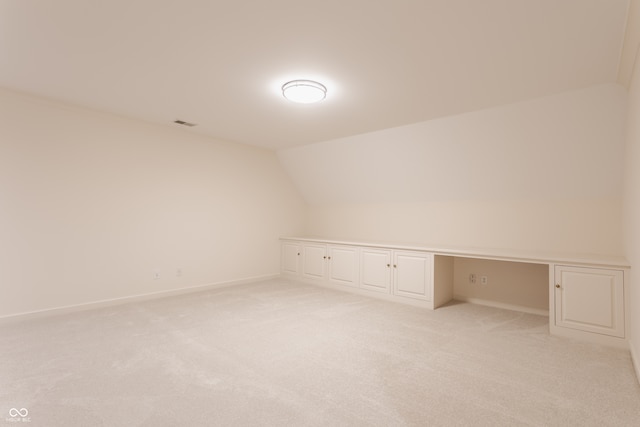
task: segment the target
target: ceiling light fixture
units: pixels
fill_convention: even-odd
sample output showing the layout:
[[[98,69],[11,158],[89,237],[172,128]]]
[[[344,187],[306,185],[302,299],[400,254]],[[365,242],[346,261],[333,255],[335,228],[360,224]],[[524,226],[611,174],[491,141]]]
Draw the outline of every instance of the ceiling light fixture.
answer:
[[[282,88],[283,96],[289,100],[298,103],[313,103],[321,101],[325,99],[327,90],[325,86],[317,82],[309,80],[293,80],[283,85]]]

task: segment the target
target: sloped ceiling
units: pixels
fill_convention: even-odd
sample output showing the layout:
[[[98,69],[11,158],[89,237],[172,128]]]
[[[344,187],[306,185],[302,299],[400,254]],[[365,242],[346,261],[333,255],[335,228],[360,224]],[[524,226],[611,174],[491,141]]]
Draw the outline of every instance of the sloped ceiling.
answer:
[[[219,1],[203,0],[162,1],[154,0],[116,0],[97,2],[82,0],[0,0],[0,86],[56,99],[99,110],[172,126],[176,118],[199,124],[188,131],[273,149],[279,149],[339,138],[616,81],[629,2],[625,0],[331,0],[316,2],[296,0]],[[294,78],[313,78],[327,84],[328,98],[317,105],[295,105],[282,98],[279,86]]]
[[[621,166],[624,162],[624,129],[626,102],[626,92],[620,85],[607,84],[527,101],[324,142],[281,150],[277,154],[283,166],[307,202],[313,206],[333,206],[367,204],[426,203],[438,201],[538,200],[593,199],[620,200],[623,180]]]

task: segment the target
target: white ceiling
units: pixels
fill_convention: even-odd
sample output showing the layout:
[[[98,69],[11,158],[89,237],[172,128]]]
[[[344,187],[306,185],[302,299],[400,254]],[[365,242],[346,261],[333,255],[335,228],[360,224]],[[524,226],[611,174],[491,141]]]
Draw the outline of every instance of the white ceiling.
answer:
[[[0,86],[11,88],[117,114],[173,126],[175,118],[199,124],[188,130],[221,139],[278,149],[388,128],[609,82],[616,82],[629,0],[326,0],[321,2],[300,0],[171,0],[0,0]],[[294,78],[316,78],[328,87],[327,99],[316,105],[296,105],[282,98],[279,86]]]

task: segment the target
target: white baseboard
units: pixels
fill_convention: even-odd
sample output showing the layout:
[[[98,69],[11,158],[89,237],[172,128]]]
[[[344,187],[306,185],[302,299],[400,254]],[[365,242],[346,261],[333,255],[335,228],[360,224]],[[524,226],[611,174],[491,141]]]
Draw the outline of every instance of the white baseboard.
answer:
[[[640,383],[640,349],[636,347],[637,343],[631,340],[629,340],[628,344],[634,369],[639,383]]]
[[[505,309],[509,310],[522,312],[544,316],[549,317],[549,311],[547,310],[539,309],[517,305],[503,303],[487,300],[476,298],[462,296],[458,295],[454,295],[453,299],[457,301],[466,302],[481,305],[497,308]]]
[[[629,342],[624,338],[597,333],[583,331],[581,330],[564,327],[560,327],[550,324],[549,327],[549,331],[552,336],[557,336],[590,343],[623,349],[629,351]]]
[[[95,301],[73,305],[58,307],[54,307],[45,309],[0,316],[0,324],[59,315],[111,306],[162,298],[192,293],[201,292],[214,289],[239,285],[278,278],[280,274],[272,274],[241,279],[230,281],[220,282],[196,286],[135,295],[110,299]]]

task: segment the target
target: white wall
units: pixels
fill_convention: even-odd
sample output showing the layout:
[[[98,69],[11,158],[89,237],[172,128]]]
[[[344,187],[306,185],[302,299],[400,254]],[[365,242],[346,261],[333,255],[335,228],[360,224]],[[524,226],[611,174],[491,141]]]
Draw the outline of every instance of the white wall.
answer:
[[[630,300],[631,329],[630,334],[630,345],[637,373],[640,381],[640,65],[637,60],[631,78],[631,85],[629,91],[629,99],[627,129],[627,140],[625,158],[625,187],[624,220],[626,256],[631,265],[631,274],[630,295],[626,295]]]
[[[539,314],[547,314],[549,310],[549,264],[538,264],[513,262],[456,257],[454,261],[454,299],[461,301],[467,301],[500,306],[507,308],[531,312]],[[470,274],[476,274],[476,283],[472,284],[469,279]],[[487,284],[482,284],[480,279],[483,275],[488,278]]]
[[[279,272],[279,236],[303,233],[305,227],[306,205],[283,170],[273,152],[198,136],[180,129],[153,125],[55,103],[5,90],[0,91],[0,317],[13,314],[274,274]],[[159,281],[152,278],[156,270],[161,274]],[[176,277],[177,268],[182,268],[183,276]]]
[[[622,174],[626,105],[626,92],[620,85],[608,84],[511,105],[280,151],[279,158],[310,205],[309,234],[329,237],[462,246],[492,247],[622,255]]]

